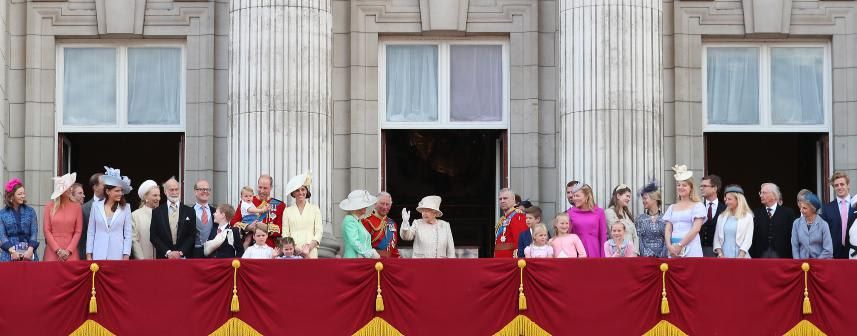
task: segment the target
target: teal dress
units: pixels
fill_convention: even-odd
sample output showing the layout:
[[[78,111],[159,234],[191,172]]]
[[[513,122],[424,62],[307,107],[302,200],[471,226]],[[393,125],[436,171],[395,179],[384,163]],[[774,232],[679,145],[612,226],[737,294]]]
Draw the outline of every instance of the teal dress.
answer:
[[[348,214],[343,220],[343,233],[344,245],[343,258],[370,258],[375,257],[376,253],[371,244],[371,235],[355,216]]]

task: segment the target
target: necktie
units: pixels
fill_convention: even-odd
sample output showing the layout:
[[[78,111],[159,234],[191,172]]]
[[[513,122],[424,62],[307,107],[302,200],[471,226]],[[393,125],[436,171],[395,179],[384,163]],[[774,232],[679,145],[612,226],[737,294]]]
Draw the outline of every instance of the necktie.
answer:
[[[771,208],[767,208],[767,214],[770,220],[772,217],[772,210]]]
[[[178,208],[176,203],[170,202],[170,207],[169,222],[172,239],[173,244],[175,244],[177,240],[178,216]]]
[[[219,234],[223,231],[222,230],[219,226],[217,229],[217,232],[215,233]]]
[[[847,228],[848,210],[848,206],[845,200],[840,200],[840,207],[841,228],[842,226],[841,233],[841,244],[845,245],[845,237]]]
[[[208,213],[207,210],[207,206],[202,206],[202,216],[201,221],[203,225],[208,225],[209,219]]]
[[[712,212],[712,208],[713,202],[709,202],[707,214],[707,221],[710,221],[712,218],[713,217]]]

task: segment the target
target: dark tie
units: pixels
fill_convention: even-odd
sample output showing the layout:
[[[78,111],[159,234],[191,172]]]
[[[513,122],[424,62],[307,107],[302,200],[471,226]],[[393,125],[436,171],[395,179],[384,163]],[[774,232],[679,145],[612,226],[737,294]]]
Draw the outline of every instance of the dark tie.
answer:
[[[771,208],[767,208],[767,214],[770,220],[772,217],[772,210]]]
[[[712,218],[713,217],[712,212],[712,208],[713,202],[709,202],[707,214],[707,221],[710,221]]]

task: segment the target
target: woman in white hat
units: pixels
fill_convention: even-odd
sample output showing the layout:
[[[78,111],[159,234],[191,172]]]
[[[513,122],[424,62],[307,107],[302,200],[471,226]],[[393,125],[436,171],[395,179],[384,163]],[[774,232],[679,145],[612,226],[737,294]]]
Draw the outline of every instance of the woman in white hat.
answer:
[[[150,239],[150,232],[152,216],[152,210],[158,207],[160,202],[160,189],[155,181],[151,180],[146,180],[140,186],[137,191],[139,197],[141,201],[140,207],[131,213],[132,225],[132,254],[135,259],[155,259],[155,251]]]
[[[93,203],[87,230],[86,251],[88,260],[128,260],[131,254],[132,236],[131,206],[127,204],[124,196],[132,190],[130,179],[126,176],[121,176],[120,170],[106,167],[106,173],[101,177],[104,184],[104,193],[105,197],[103,201]]]
[[[414,240],[412,258],[456,258],[454,243],[449,223],[443,220],[437,219],[443,215],[439,208],[442,199],[438,196],[426,196],[420,201],[416,210],[421,213],[422,218],[415,220],[412,226],[408,224],[410,215],[407,209],[403,209],[402,214],[403,220],[400,233],[403,240]]]
[[[311,193],[309,189],[311,182],[311,176],[308,172],[294,177],[288,181],[285,189],[295,201],[293,206],[287,207],[284,212],[284,225],[282,236],[287,237],[292,237],[295,242],[295,253],[301,255],[305,258],[318,258],[318,249],[323,233],[321,214],[319,207],[306,201],[311,197]]]
[[[677,202],[668,208],[663,217],[665,224],[665,243],[670,258],[683,257],[703,257],[699,232],[707,215],[705,206],[700,201],[700,196],[695,190],[692,171],[688,171],[685,165],[672,167],[675,173]]]
[[[51,261],[81,260],[76,248],[82,233],[82,210],[81,205],[72,199],[72,186],[75,182],[76,173],[70,173],[59,177],[54,177],[54,190],[51,196],[51,200],[44,206],[43,225],[46,247],[43,260]]]
[[[344,245],[343,258],[368,258],[379,259],[381,255],[372,247],[370,234],[360,222],[360,219],[366,216],[368,207],[372,206],[377,202],[377,198],[365,190],[356,190],[351,192],[345,200],[341,201],[339,205],[347,214],[343,220],[343,235]]]

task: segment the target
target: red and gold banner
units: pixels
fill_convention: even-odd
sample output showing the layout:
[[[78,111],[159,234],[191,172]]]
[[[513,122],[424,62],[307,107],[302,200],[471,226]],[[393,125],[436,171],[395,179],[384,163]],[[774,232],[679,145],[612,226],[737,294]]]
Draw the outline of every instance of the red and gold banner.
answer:
[[[851,303],[857,302],[857,263],[843,260],[808,261],[811,267],[805,274],[798,260],[736,260],[702,259],[667,260],[636,258],[628,259],[528,260],[522,269],[514,259],[449,260],[386,259],[380,272],[374,260],[241,260],[239,268],[233,268],[232,260],[211,260],[101,261],[95,278],[88,262],[0,263],[0,277],[5,285],[0,306],[0,330],[5,334],[69,335],[89,320],[116,335],[208,335],[223,327],[247,326],[264,335],[352,335],[375,319],[376,326],[388,325],[404,335],[493,335],[514,321],[553,335],[643,335],[664,320],[689,335],[783,335],[805,320],[828,335],[851,335],[857,327]],[[97,312],[90,314],[93,278],[96,290]],[[232,313],[234,280],[241,309]],[[664,286],[668,303],[668,314],[662,314]],[[811,312],[804,314],[805,296],[811,303]],[[660,267],[663,262],[669,265],[665,276]]]

